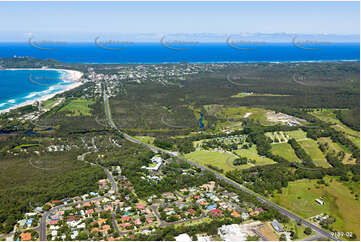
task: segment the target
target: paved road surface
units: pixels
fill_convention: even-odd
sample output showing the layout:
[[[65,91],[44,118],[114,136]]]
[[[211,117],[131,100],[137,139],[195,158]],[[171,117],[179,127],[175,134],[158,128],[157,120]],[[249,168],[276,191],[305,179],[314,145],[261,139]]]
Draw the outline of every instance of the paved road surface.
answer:
[[[42,215],[40,223],[40,229],[39,227],[40,233],[40,241],[45,241],[47,240],[46,235],[46,223],[48,216],[49,218],[50,213],[52,213],[62,208],[72,205],[80,204],[82,203],[100,200],[106,197],[102,196],[101,196],[99,197],[93,198],[76,202],[70,204],[64,205],[60,205],[53,208],[48,211],[47,211]],[[114,179],[110,173],[108,169],[103,167],[104,170],[108,178],[112,185],[112,191],[115,193],[117,190],[117,185]],[[114,226],[117,231],[119,230],[115,223],[115,226]]]
[[[103,196],[99,197],[98,197],[80,201],[65,205],[64,204],[62,205],[57,206],[45,212],[41,218],[40,225],[40,241],[45,241],[47,240],[46,235],[46,221],[49,215],[54,212],[62,208],[72,205],[74,205],[82,203],[94,201],[103,199],[105,197]]]
[[[154,151],[166,153],[173,157],[176,157],[186,162],[203,170],[207,170],[213,173],[218,179],[222,180],[227,183],[232,185],[237,188],[255,197],[260,201],[270,206],[276,208],[280,212],[290,218],[302,222],[305,226],[309,227],[316,232],[321,235],[332,240],[336,240],[341,241],[324,230],[309,222],[281,207],[276,204],[269,201],[249,190],[237,183],[220,175],[212,170],[202,166],[198,164],[185,159],[175,154],[144,143],[130,136],[118,129],[114,123],[111,119],[110,104],[108,103],[108,99],[107,95],[104,90],[104,98],[105,110],[108,122],[112,128],[113,128],[123,135],[123,137],[129,141],[142,145]]]

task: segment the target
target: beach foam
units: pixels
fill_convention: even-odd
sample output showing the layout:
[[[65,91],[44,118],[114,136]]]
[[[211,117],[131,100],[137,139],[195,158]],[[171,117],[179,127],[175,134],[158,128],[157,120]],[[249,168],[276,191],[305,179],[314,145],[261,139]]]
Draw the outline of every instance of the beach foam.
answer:
[[[35,102],[39,102],[47,100],[55,96],[56,95],[67,91],[80,86],[83,84],[79,81],[83,74],[82,72],[72,70],[60,69],[45,69],[25,68],[17,69],[14,68],[10,69],[4,69],[14,71],[19,70],[40,70],[45,71],[50,70],[60,72],[60,79],[63,81],[50,86],[45,90],[38,92],[32,92],[22,97],[19,97],[15,99],[10,99],[5,102],[0,103],[0,108],[6,106],[6,108],[0,111],[0,113],[5,113],[13,109],[28,105],[34,104]]]

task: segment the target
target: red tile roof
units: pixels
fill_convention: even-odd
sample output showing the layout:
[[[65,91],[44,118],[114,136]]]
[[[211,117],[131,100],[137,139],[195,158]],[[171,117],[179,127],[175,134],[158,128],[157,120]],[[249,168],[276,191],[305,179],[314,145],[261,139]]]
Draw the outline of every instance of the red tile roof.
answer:
[[[86,214],[93,214],[94,212],[94,210],[92,209],[90,209],[86,211]]]
[[[222,215],[222,211],[218,209],[214,209],[210,210],[210,213],[213,215],[218,216]]]
[[[57,224],[58,220],[50,220],[50,224],[53,225]]]
[[[145,209],[145,206],[140,204],[135,206],[137,207],[135,208],[140,209]]]
[[[126,216],[122,217],[121,220],[123,222],[132,220],[131,219],[131,218]]]
[[[21,236],[21,241],[26,241],[31,240],[31,233],[29,232],[25,233],[23,233],[19,236]]]
[[[189,211],[191,214],[195,214],[196,212],[194,209],[190,208]]]
[[[127,223],[120,225],[124,228],[131,226],[131,224],[130,223]]]

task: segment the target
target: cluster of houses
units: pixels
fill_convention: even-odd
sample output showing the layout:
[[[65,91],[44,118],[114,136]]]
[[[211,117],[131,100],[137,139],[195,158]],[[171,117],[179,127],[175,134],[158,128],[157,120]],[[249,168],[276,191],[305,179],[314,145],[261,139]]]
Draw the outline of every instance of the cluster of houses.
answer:
[[[24,219],[18,221],[18,224],[19,228],[26,229],[26,228],[28,229],[32,227],[36,227],[38,224],[39,218],[39,214],[36,212],[31,212],[29,213],[25,213]]]
[[[247,136],[245,135],[232,135],[230,136],[213,138],[204,140],[200,143],[197,145],[196,150],[208,150],[212,149],[213,151],[224,152],[225,152],[225,147],[229,147],[231,146],[235,148],[233,149],[239,149],[243,147],[245,143]],[[233,130],[226,130],[225,133],[233,132]]]
[[[265,211],[261,208],[249,202],[241,201],[238,195],[225,189],[214,181],[195,187],[184,188],[173,192],[167,192],[157,196],[155,195],[148,197],[145,201],[139,200],[132,185],[126,177],[122,175],[120,167],[112,167],[111,170],[119,188],[116,193],[108,194],[104,197],[100,197],[99,193],[104,192],[110,189],[109,181],[105,179],[99,181],[99,192],[93,192],[72,198],[66,198],[62,200],[55,200],[46,204],[50,208],[60,205],[66,205],[50,213],[47,219],[47,240],[118,240],[124,238],[131,238],[135,233],[149,234],[157,227],[197,220],[206,217],[214,218],[221,217],[232,217],[236,223],[252,219],[256,220],[258,215]],[[223,239],[229,241],[237,235],[247,236],[252,234],[251,229],[237,225],[219,227],[219,236]],[[19,224],[25,229],[37,226],[41,211],[37,213],[29,213]],[[18,236],[23,240],[31,240],[31,232],[24,232]],[[156,164],[164,162],[161,157],[156,156],[151,159]],[[209,237],[205,235],[199,235],[200,241],[209,241]]]
[[[106,91],[110,96],[115,95],[119,89],[119,83],[129,82],[140,83],[148,82],[149,81],[158,83],[162,85],[167,85],[172,84],[172,79],[179,80],[184,80],[186,76],[192,75],[204,72],[213,72],[220,69],[222,69],[226,66],[222,64],[188,64],[169,65],[138,65],[122,67],[122,66],[113,68],[113,73],[106,74],[95,72],[94,68],[89,68],[85,78],[80,81],[85,82],[87,81],[96,83],[94,94],[101,94],[101,83],[106,82]]]
[[[121,175],[120,168],[116,167],[115,169],[119,175],[114,178],[117,180],[118,186],[120,189],[119,194],[117,194],[117,199],[114,201],[115,205],[114,210],[116,223],[119,228],[120,232],[126,232],[130,230],[138,230],[143,233],[147,233],[149,232],[146,228],[153,226],[157,221],[157,220],[150,206],[147,206],[145,202],[141,203],[140,202],[134,203],[134,199],[138,200],[135,192],[132,185],[129,181],[125,176]]]
[[[108,198],[104,198],[99,200],[87,201],[74,205],[65,207],[54,212],[49,215],[48,224],[49,222],[48,231],[48,239],[53,240],[78,240],[81,233],[86,233],[89,238],[94,239],[98,236],[102,238],[112,238],[115,231],[112,227],[111,219],[111,212],[113,211],[113,207],[118,203]]]
[[[124,202],[120,202],[119,204],[118,202],[119,209],[117,210],[116,217],[117,224],[119,225],[120,231],[127,231],[135,229],[140,230],[153,226],[157,220],[151,208],[150,207],[143,204],[139,203],[134,206],[129,206],[125,207]]]
[[[240,201],[238,195],[232,192],[229,192],[222,187],[218,185],[213,181],[198,187],[185,188],[173,193],[172,192],[164,193],[157,202],[161,204],[158,209],[161,215],[161,219],[166,222],[181,221],[186,221],[195,218],[202,216],[200,215],[213,217],[230,216],[234,218],[239,218],[243,220],[247,220],[253,217],[254,218],[264,211],[263,209],[254,205],[255,204]]]

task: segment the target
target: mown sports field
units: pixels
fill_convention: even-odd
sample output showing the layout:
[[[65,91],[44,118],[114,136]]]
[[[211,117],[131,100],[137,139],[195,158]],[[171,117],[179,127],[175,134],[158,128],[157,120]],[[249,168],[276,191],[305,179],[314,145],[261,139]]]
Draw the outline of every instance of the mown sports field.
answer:
[[[81,116],[79,115],[88,116],[92,116],[91,111],[92,109],[88,106],[95,103],[95,101],[82,98],[78,98],[72,100],[64,106],[58,111],[62,112],[66,112],[67,114],[65,115],[70,116]]]

